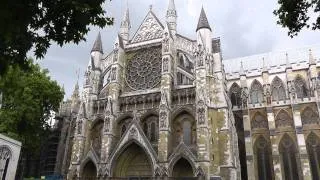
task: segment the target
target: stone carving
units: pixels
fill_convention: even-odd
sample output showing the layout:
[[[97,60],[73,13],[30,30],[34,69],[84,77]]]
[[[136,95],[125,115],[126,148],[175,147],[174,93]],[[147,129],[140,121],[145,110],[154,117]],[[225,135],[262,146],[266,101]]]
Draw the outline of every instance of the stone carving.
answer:
[[[277,128],[280,127],[293,127],[293,122],[292,120],[288,114],[288,113],[283,110],[280,110],[280,111],[277,115],[275,122],[275,124]]]
[[[301,114],[302,123],[303,125],[310,124],[319,124],[319,119],[317,113],[310,108],[308,106]]]
[[[196,57],[197,61],[197,66],[200,67],[204,65],[204,59],[206,55],[206,53],[204,47],[203,48],[202,44],[198,44],[198,48],[195,50],[194,55]]]
[[[1,146],[0,149],[0,161],[4,160],[2,161],[4,162],[11,157],[11,153],[10,149],[5,146]],[[1,166],[0,168],[1,170]]]
[[[160,114],[160,128],[166,128],[167,126],[167,122],[166,124],[167,118],[167,113],[165,111],[161,111]]]
[[[270,84],[265,84],[264,87],[264,94],[266,98],[267,104],[271,104],[271,89]]]
[[[105,132],[109,132],[110,128],[110,119],[111,118],[107,117],[106,116],[105,120],[104,124],[105,122],[104,126],[104,130]]]
[[[263,116],[259,113],[255,115],[254,118],[251,123],[252,129],[257,129],[255,128],[264,129],[268,129],[268,122],[266,118],[266,117]]]
[[[247,107],[248,99],[248,89],[245,87],[241,89],[241,94],[242,104],[243,108],[246,108]]]
[[[162,46],[163,50],[164,53],[169,52],[169,39],[168,32],[165,32],[164,35],[162,42]]]
[[[77,134],[82,134],[82,126],[83,122],[82,119],[78,119],[80,120],[77,122]]]
[[[168,72],[169,67],[167,66],[169,66],[168,62],[169,64],[168,60],[169,62],[168,58],[164,58],[163,61],[163,72]]]
[[[152,13],[149,13],[146,18],[144,22],[140,25],[140,27],[133,38],[132,43],[135,43],[149,40],[161,38],[163,35],[163,29],[162,27],[157,20],[155,16],[154,17]]]
[[[205,118],[206,120],[205,115],[205,104],[203,100],[200,100],[198,103],[198,112],[197,110],[198,116],[198,121],[200,125],[203,125],[205,122]]]
[[[116,67],[113,67],[111,70],[111,79],[112,81],[116,80]]]
[[[135,128],[131,128],[133,129],[130,129],[129,133],[129,137],[132,138],[137,138],[138,134],[137,130]]]
[[[118,60],[118,51],[119,51],[118,47],[118,43],[115,43],[115,47],[113,51],[113,62],[117,62]]]
[[[140,90],[153,88],[160,83],[161,77],[161,70],[162,66],[161,59],[161,51],[160,47],[156,47],[154,48],[142,49],[135,53],[134,57],[130,60],[129,61],[126,67],[126,80],[129,87],[135,90]]]
[[[85,85],[89,85],[90,83],[90,77],[91,71],[90,70],[86,70],[85,73]]]
[[[176,42],[178,42],[174,44],[178,47],[176,48],[184,51],[190,54],[193,54],[196,47],[196,46],[195,42],[192,41],[188,39],[184,38],[180,36],[177,36]]]

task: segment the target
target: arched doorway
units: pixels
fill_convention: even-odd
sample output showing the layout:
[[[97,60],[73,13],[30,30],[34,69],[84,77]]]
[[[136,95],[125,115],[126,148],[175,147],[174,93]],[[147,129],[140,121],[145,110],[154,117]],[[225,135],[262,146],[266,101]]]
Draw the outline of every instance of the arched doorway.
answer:
[[[148,177],[152,176],[152,164],[145,151],[140,146],[135,143],[133,143],[127,147],[119,156],[114,162],[115,164],[113,167],[113,177]]]
[[[175,178],[181,178],[194,177],[193,173],[193,169],[191,165],[188,160],[187,160],[184,158],[180,158],[175,164],[172,171],[172,176]]]
[[[96,179],[97,173],[96,167],[94,163],[92,161],[88,161],[85,165],[83,169],[83,173],[82,174],[81,179],[85,180],[89,180],[92,179],[92,180]]]

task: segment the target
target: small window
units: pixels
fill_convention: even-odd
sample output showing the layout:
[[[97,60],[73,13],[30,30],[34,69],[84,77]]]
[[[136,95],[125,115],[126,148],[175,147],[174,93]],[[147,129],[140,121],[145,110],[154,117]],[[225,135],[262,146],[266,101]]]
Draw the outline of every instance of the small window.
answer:
[[[152,142],[156,141],[156,134],[155,136],[156,132],[156,129],[155,124],[153,121],[151,124],[151,134],[150,141]]]
[[[185,120],[183,123],[183,140],[186,145],[191,145],[191,123],[189,121]]]

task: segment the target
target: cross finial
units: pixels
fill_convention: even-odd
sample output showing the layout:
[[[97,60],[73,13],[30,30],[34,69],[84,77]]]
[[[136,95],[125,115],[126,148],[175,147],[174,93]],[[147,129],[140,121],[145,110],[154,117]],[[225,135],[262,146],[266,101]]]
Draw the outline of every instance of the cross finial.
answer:
[[[149,8],[151,12],[153,6],[151,5],[153,4],[149,5]]]

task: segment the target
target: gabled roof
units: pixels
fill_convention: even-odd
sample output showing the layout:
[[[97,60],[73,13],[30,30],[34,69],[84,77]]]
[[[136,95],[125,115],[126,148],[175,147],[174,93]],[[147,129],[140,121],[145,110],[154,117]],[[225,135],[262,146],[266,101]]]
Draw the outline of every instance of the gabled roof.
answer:
[[[162,24],[153,12],[151,8],[150,10],[145,17],[143,21],[134,35],[131,41],[131,43],[136,43],[150,40],[155,39],[162,38],[164,26]]]
[[[206,28],[210,30],[211,32],[211,28],[208,22],[208,20],[204,10],[203,7],[202,7],[200,15],[198,22],[197,28],[196,31],[200,30],[198,29]]]

